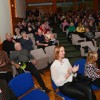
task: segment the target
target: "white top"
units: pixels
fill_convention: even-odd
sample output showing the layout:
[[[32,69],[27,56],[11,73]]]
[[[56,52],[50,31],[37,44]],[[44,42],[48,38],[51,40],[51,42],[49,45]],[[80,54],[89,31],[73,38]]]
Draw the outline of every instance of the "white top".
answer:
[[[65,76],[67,73],[68,68],[72,67],[68,59],[64,58],[63,60],[62,58],[62,64],[59,60],[55,60],[51,66],[51,77],[54,82],[56,85],[56,86],[60,87],[58,86],[63,86],[64,84],[68,82],[72,82],[73,76],[77,75],[72,73],[71,73],[69,77],[66,79]]]

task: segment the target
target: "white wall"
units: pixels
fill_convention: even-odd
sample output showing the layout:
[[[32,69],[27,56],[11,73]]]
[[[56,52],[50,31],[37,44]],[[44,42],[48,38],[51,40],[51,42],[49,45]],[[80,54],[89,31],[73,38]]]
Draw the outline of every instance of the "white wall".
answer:
[[[26,16],[26,0],[16,0],[16,17],[25,18]]]
[[[10,2],[9,4],[10,0],[0,0],[0,41],[6,40],[5,39],[5,35],[7,32],[10,33],[12,32],[12,22],[10,8]],[[26,0],[16,0],[16,9],[15,7],[16,11],[16,17],[24,18],[27,16],[25,15],[26,11],[25,13],[26,7]]]
[[[11,15],[10,12],[9,6],[10,8],[9,4],[9,0],[0,0],[0,35],[2,42],[5,38],[5,33],[9,32],[10,34],[11,32],[11,21],[10,16]]]

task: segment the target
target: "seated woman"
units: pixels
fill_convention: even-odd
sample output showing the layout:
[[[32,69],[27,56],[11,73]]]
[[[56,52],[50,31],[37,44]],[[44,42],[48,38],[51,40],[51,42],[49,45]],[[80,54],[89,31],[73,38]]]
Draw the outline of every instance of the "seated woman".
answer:
[[[83,33],[85,38],[86,38],[86,41],[92,41],[92,42],[94,46],[94,42],[93,39],[95,39],[95,38],[94,34],[90,31],[88,27],[86,27],[86,31],[87,32]]]
[[[77,27],[76,30],[77,34],[82,38],[84,38],[84,34],[83,34],[85,31],[85,27],[83,26],[81,22],[79,22]]]
[[[68,40],[70,38],[73,32],[75,32],[76,28],[77,27],[75,27],[73,22],[70,22],[70,24],[68,28]]]
[[[13,37],[16,42],[19,42],[20,38],[22,37],[20,31],[20,29],[19,28],[15,28],[15,33]]]
[[[10,58],[9,60],[7,53],[4,51],[0,51],[0,70],[1,70],[5,69],[3,70],[10,69],[11,70]]]
[[[97,86],[100,87],[100,68],[99,70],[96,66],[96,62],[98,58],[98,56],[97,52],[90,51],[88,54],[85,66],[85,71],[84,69],[85,75],[86,76],[87,76],[92,79],[92,83]]]
[[[6,52],[4,51],[0,51],[0,73],[1,71],[0,75],[0,79],[3,79],[7,81],[8,83],[12,78],[12,70],[10,60]],[[2,71],[4,72],[8,72],[6,73],[2,73]]]
[[[69,26],[69,22],[68,24],[67,19],[64,19],[62,23],[62,31],[65,32],[65,29],[66,31]]]
[[[94,94],[89,85],[89,84],[84,83],[86,82],[76,81],[73,79],[77,76],[76,72],[78,71],[79,65],[75,66],[72,67],[68,59],[63,57],[65,56],[65,51],[63,46],[57,46],[56,48],[55,46],[54,55],[54,59],[55,59],[52,65],[51,66],[51,77],[54,82],[59,89],[61,93],[67,96],[72,98],[76,98],[78,100],[82,100],[80,99],[84,98],[84,100],[96,100],[96,98]]]

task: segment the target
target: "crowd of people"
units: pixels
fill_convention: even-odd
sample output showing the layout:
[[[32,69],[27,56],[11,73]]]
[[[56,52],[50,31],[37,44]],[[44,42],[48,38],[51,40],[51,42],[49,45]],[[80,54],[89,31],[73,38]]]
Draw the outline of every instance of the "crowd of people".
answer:
[[[54,61],[52,64],[50,69],[51,73],[51,77],[54,82],[59,89],[61,93],[72,98],[77,98],[75,99],[80,100],[80,98],[84,98],[84,100],[97,100],[93,91],[90,87],[89,84],[85,84],[84,82],[76,81],[73,79],[77,77],[77,72],[80,66],[72,66],[67,58],[64,58],[65,54],[65,50],[63,46],[57,46],[59,45],[58,41],[56,37],[57,33],[54,32],[54,28],[56,28],[59,26],[61,27],[63,32],[69,31],[68,32],[68,39],[70,42],[72,34],[77,34],[82,38],[86,37],[86,41],[91,41],[94,46],[94,41],[92,40],[97,40],[98,48],[99,46],[100,47],[100,42],[98,38],[95,38],[95,33],[96,31],[100,32],[100,11],[95,12],[91,10],[83,11],[69,11],[65,13],[61,12],[57,12],[54,14],[40,14],[38,10],[27,10],[26,13],[27,17],[21,21],[18,22],[15,27],[15,32],[13,36],[11,33],[6,33],[5,38],[2,45],[2,50],[4,51],[0,51],[0,70],[3,70],[3,68],[7,68],[12,71],[11,66],[12,64],[17,70],[18,74],[25,73],[23,72],[28,71],[35,77],[39,84],[46,93],[49,93],[51,90],[47,88],[39,72],[36,68],[36,61],[33,55],[30,54],[30,51],[36,49],[35,47],[34,49],[34,44],[37,48],[41,48],[44,50],[46,46],[56,45],[54,52]],[[99,68],[96,68],[100,66],[100,61],[99,63],[100,57],[100,48],[99,48],[97,52],[92,52],[94,51],[89,52],[87,58],[85,66],[85,75],[92,79],[92,83],[100,87],[100,83]],[[29,34],[32,34],[33,37],[29,37]],[[25,65],[24,67],[23,69],[23,65]]]

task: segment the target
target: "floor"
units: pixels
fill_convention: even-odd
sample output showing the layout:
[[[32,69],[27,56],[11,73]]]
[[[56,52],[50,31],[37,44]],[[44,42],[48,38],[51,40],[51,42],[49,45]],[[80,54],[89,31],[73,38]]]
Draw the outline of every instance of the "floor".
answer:
[[[48,94],[50,98],[50,100],[61,100],[58,98],[59,99],[55,99],[55,95],[53,90],[51,82],[50,73],[49,69],[45,70],[44,74],[41,74],[42,77],[44,81],[46,86],[50,89],[51,89],[51,92]],[[38,88],[39,86],[39,85],[35,79],[34,80],[35,84]]]
[[[55,97],[55,94],[52,87],[50,75],[50,71],[49,68],[44,71],[44,76],[42,73],[41,75],[46,85],[50,90],[51,88],[51,92],[48,94],[50,98],[50,100],[63,100],[59,97]],[[97,100],[100,100],[100,90],[96,90],[95,92],[94,90]],[[36,86],[39,87],[39,86],[36,80],[34,79]]]

